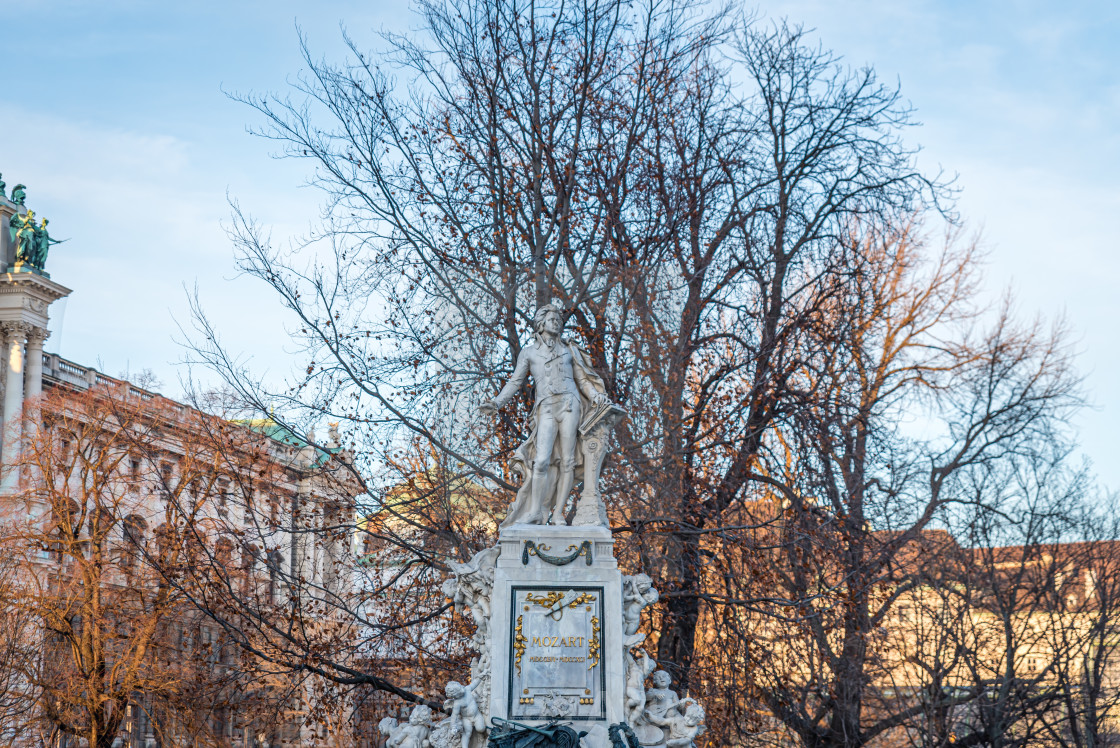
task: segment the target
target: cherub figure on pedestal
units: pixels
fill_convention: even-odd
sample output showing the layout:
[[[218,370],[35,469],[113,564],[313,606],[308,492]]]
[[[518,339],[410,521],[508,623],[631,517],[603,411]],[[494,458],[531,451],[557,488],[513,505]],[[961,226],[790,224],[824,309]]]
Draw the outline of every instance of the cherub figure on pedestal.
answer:
[[[680,701],[672,708],[666,711],[664,717],[656,717],[647,711],[647,716],[652,724],[665,728],[667,733],[665,744],[665,748],[692,748],[697,737],[706,730],[704,709],[691,697]]]
[[[396,719],[389,717],[382,719],[378,726],[379,731],[388,738],[386,745],[390,748],[430,748],[429,736],[431,731],[431,709],[424,705],[418,705],[413,709],[407,724],[398,724]]]
[[[647,700],[647,692],[645,688],[645,681],[650,672],[656,668],[656,662],[643,650],[639,650],[640,658],[636,657],[628,651],[625,655],[626,676],[625,691],[625,701],[627,713],[627,720],[632,727],[640,724]]]
[[[489,700],[491,657],[491,597],[493,590],[495,568],[500,549],[496,546],[478,552],[466,563],[448,562],[454,576],[445,581],[442,588],[444,594],[452,599],[456,609],[461,613],[468,613],[475,625],[475,631],[471,638],[472,647],[478,652],[478,656],[472,660],[471,669],[472,690],[477,690],[476,700],[486,705]]]
[[[444,584],[444,592],[453,598],[456,608],[461,612],[468,609],[480,634],[485,638],[489,635],[490,603],[494,579],[495,566],[500,549],[496,546],[476,553],[468,563],[449,562],[449,565],[455,577]]]
[[[475,684],[465,686],[455,681],[450,681],[445,688],[447,699],[444,706],[451,709],[451,716],[452,728],[460,734],[462,748],[469,748],[473,733],[485,734],[486,730],[485,721],[473,692]]]
[[[645,707],[647,720],[655,724],[659,724],[655,719],[663,719],[668,711],[676,707],[680,701],[676,692],[670,689],[671,679],[670,674],[663,670],[657,670],[652,676],[653,687],[645,691]]]
[[[624,577],[622,587],[624,648],[628,650],[640,644],[646,636],[638,633],[643,609],[657,602],[660,594],[653,588],[651,579],[646,573]]]

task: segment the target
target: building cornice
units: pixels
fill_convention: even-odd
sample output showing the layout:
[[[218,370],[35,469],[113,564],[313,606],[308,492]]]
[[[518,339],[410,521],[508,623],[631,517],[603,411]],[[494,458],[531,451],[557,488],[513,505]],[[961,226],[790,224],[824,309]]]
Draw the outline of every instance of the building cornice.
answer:
[[[32,292],[39,296],[49,303],[65,297],[69,296],[72,290],[54,281],[37,274],[28,272],[12,273],[14,272],[0,273],[0,295]]]

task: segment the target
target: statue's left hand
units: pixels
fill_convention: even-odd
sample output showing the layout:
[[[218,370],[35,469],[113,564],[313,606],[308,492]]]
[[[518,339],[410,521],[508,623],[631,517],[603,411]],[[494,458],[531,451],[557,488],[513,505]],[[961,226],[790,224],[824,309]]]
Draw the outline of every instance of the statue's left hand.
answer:
[[[601,392],[596,395],[593,401],[593,404],[598,407],[611,403],[609,397],[605,392]]]

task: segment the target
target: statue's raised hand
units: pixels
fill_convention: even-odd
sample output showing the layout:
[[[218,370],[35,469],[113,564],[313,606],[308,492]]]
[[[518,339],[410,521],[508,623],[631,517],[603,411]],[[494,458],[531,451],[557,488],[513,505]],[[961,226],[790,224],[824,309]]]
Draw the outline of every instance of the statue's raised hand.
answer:
[[[498,406],[496,402],[492,400],[488,400],[481,403],[478,409],[483,415],[492,416],[496,414],[498,410]]]

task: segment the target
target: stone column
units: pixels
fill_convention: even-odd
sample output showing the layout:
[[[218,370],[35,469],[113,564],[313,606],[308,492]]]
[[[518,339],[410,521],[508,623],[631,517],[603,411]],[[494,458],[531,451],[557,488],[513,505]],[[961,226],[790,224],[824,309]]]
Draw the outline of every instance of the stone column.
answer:
[[[0,324],[0,328],[7,342],[6,383],[3,405],[3,446],[2,457],[4,470],[0,479],[0,492],[14,491],[18,484],[18,471],[10,468],[19,461],[22,436],[22,410],[24,394],[24,346],[25,340],[32,327],[28,322],[7,322]]]
[[[35,327],[28,333],[27,344],[27,359],[25,383],[25,399],[37,398],[42,392],[43,354],[43,345],[50,333],[42,328]]]

